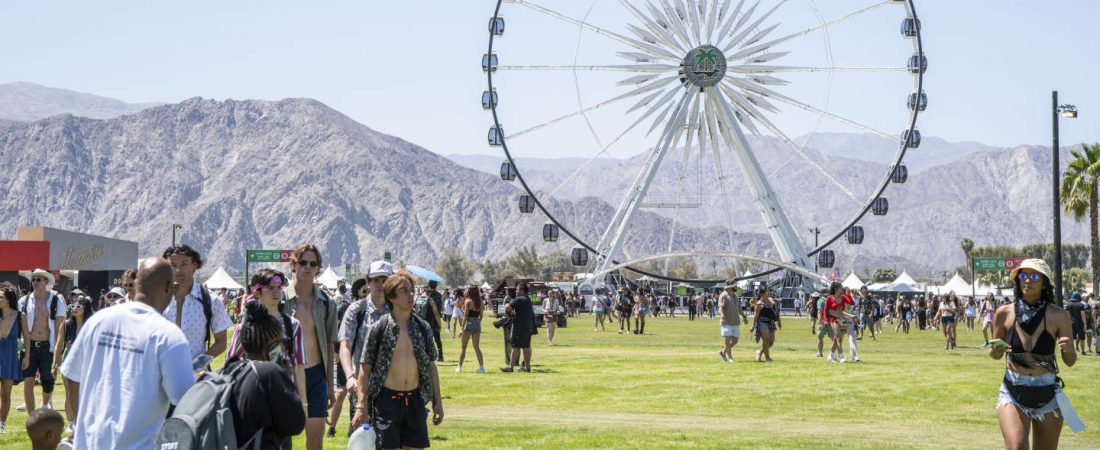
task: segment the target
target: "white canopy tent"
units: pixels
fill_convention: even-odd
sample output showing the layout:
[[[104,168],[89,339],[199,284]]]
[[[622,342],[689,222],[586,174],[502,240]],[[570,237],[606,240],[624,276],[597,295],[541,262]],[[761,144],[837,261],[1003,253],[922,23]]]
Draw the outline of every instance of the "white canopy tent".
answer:
[[[945,285],[938,287],[938,294],[946,294],[953,291],[959,296],[970,296],[972,288],[970,284],[965,282],[957,271],[954,275]]]
[[[742,289],[746,288],[750,285],[751,279],[744,279],[744,280],[737,282],[737,286]],[[745,277],[749,277],[753,275],[750,270],[746,269],[746,270],[743,275]]]
[[[243,286],[238,283],[227,273],[223,267],[218,267],[214,274],[208,278],[206,280],[203,284],[205,286],[209,289],[221,289],[238,290],[243,289]]]
[[[893,283],[889,285],[877,290],[879,292],[902,293],[906,294],[910,294],[923,293],[923,290],[915,286],[907,284],[901,283]]]
[[[492,289],[492,286],[487,282],[483,282],[481,286],[479,287],[482,289]]]
[[[845,287],[850,289],[857,290],[864,286],[864,283],[858,278],[854,272],[853,272],[847,276],[841,284]]]
[[[316,282],[320,283],[327,289],[337,289],[340,277],[330,265],[318,278],[317,276]]]
[[[919,284],[910,276],[904,271],[890,284],[904,284],[909,285],[915,287]]]

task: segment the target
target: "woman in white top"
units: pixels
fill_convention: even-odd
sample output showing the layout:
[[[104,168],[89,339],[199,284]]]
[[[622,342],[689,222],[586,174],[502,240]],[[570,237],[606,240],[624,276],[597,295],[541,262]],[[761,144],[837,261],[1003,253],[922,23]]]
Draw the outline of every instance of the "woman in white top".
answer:
[[[557,315],[561,313],[563,302],[560,290],[555,289],[550,291],[549,297],[543,302],[544,320],[547,330],[547,334],[548,346],[553,346],[553,338],[556,327]]]
[[[444,309],[443,313],[444,319],[447,324],[447,332],[452,334],[451,324],[452,314],[456,303],[454,294],[449,293],[447,299],[444,304]]]

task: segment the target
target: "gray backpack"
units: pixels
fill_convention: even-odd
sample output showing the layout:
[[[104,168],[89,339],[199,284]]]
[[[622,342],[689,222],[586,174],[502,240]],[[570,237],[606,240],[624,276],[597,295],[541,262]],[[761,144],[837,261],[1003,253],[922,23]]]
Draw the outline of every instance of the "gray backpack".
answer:
[[[230,408],[233,387],[250,372],[257,372],[251,361],[244,361],[221,373],[205,373],[183,396],[171,416],[167,419],[158,433],[154,450],[218,450],[237,449],[237,438],[233,421],[233,414]],[[261,428],[241,449],[260,449],[262,430]]]

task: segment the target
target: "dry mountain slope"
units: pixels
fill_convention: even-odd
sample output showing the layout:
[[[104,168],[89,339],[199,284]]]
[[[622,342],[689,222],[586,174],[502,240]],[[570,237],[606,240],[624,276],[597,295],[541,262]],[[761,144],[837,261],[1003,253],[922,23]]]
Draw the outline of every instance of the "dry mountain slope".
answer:
[[[498,257],[511,253],[518,245],[538,244],[540,251],[568,248],[571,244],[542,245],[539,231],[543,218],[516,212],[517,189],[493,176],[460,167],[446,159],[403,140],[378,133],[313,100],[253,101],[216,101],[196,98],[104,121],[65,114],[30,123],[0,124],[0,154],[10,155],[12,167],[27,168],[0,180],[0,206],[10,214],[0,226],[0,236],[13,236],[18,225],[37,224],[115,236],[140,242],[142,254],[158,253],[169,241],[171,223],[184,225],[182,240],[202,249],[212,263],[242,269],[245,248],[283,248],[310,241],[322,248],[327,263],[364,263],[388,250],[404,261],[432,265],[445,248],[457,247],[473,258]],[[612,209],[606,203],[592,198],[569,202],[547,201],[557,209],[567,211],[579,234],[587,239],[598,238]],[[637,254],[657,251],[665,243],[655,236],[667,236],[669,220],[645,212],[636,220],[627,251]],[[691,248],[706,248],[725,234],[716,229],[687,229],[680,238]],[[760,235],[737,235],[742,250],[760,253],[766,242]]]

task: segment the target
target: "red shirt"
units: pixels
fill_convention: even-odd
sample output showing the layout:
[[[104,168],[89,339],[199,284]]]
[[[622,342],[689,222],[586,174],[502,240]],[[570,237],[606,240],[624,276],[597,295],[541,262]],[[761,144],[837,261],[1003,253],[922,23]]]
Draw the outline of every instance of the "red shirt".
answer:
[[[844,294],[839,302],[832,296],[829,296],[826,301],[822,319],[823,322],[832,323],[836,323],[836,318],[830,314],[833,311],[842,311],[846,305],[853,304],[854,306],[854,300]]]

